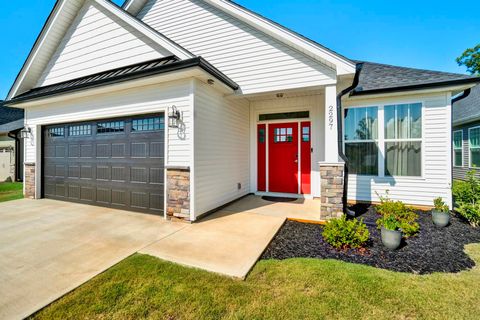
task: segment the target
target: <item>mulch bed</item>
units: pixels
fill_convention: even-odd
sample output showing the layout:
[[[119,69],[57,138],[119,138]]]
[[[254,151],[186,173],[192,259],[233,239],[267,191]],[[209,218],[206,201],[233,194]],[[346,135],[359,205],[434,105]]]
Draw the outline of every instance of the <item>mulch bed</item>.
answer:
[[[358,218],[363,218],[370,232],[370,239],[365,250],[353,250],[341,251],[337,250],[324,241],[322,235],[323,226],[319,225],[287,221],[263,254],[261,259],[283,259],[304,257],[326,259],[336,259],[348,262],[358,263],[389,270],[419,274],[426,274],[436,272],[445,272],[454,273],[474,267],[475,263],[464,251],[464,245],[480,242],[480,230],[472,227],[458,217],[452,217],[450,225],[444,228],[439,228],[434,225],[429,212],[419,212],[420,231],[418,235],[405,240],[401,247],[395,251],[390,251],[382,246],[380,232],[376,227],[375,221],[379,218],[373,207],[355,207]]]

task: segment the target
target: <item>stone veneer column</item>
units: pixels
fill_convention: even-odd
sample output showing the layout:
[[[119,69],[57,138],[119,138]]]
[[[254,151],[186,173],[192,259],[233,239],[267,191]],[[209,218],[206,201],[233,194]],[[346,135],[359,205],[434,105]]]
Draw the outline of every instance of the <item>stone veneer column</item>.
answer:
[[[173,220],[186,222],[190,222],[190,169],[185,169],[169,168],[167,171],[167,215],[170,220]]]
[[[25,195],[24,193],[25,198],[34,199],[35,199],[35,163],[25,163],[24,168],[24,173]]]
[[[325,220],[336,218],[340,218],[343,214],[343,198],[344,176],[344,163],[320,163],[321,194],[321,218]]]

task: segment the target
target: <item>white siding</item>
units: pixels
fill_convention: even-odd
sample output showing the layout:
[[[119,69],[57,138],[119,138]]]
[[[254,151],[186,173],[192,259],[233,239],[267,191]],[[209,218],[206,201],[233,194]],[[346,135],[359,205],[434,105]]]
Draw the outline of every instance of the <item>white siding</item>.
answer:
[[[196,217],[249,193],[249,165],[250,161],[249,146],[249,105],[246,100],[238,99],[229,100],[203,83],[197,82],[195,93],[195,101],[194,110],[195,118],[194,141],[195,145],[194,158],[194,213]],[[242,185],[238,190],[238,183]]]
[[[321,85],[335,81],[335,74],[334,70],[281,43],[218,9],[198,0],[149,0],[138,16],[145,22],[194,54],[201,56],[239,84],[243,93],[247,94],[270,91]]]
[[[304,96],[301,92],[294,96],[289,97],[288,94],[283,98],[278,98],[262,100],[255,100],[251,102],[252,115],[251,118],[251,151],[253,155],[251,161],[252,170],[251,175],[251,181],[252,187],[251,192],[257,192],[257,154],[256,131],[259,115],[265,113],[272,113],[302,111],[310,111],[310,116],[312,135],[311,146],[313,150],[311,161],[311,178],[312,196],[316,197],[320,197],[320,180],[319,167],[318,163],[324,159],[325,142],[323,135],[325,123],[324,118],[324,112],[325,98],[323,94],[317,93],[305,93]]]
[[[157,85],[153,85],[141,87],[83,98],[73,99],[61,102],[26,108],[25,120],[27,125],[32,128],[35,137],[25,143],[26,152],[24,161],[39,164],[40,137],[39,130],[42,125],[116,117],[165,111],[174,104],[182,112],[185,126],[185,135],[181,134],[175,129],[168,130],[167,153],[166,165],[177,166],[190,166],[192,117],[191,116],[191,80],[186,80]]]
[[[158,58],[171,54],[128,26],[110,13],[106,13],[104,9],[91,1],[87,1],[70,27],[53,56],[40,77],[37,86],[44,86],[116,68]]]
[[[413,205],[432,206],[434,198],[441,197],[451,206],[451,110],[449,93],[435,96],[414,96],[383,99],[375,99],[364,101],[347,101],[345,105],[351,106],[360,105],[376,105],[387,103],[422,102],[424,106],[423,129],[424,136],[422,148],[423,176],[418,178],[394,177],[370,177],[349,175],[348,199],[378,202],[380,200],[377,194],[384,195],[388,189],[391,198]]]

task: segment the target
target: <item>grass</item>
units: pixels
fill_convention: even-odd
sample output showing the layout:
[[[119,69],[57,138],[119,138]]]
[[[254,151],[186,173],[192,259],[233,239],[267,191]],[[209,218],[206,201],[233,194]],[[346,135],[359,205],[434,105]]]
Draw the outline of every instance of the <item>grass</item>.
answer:
[[[0,202],[3,202],[13,200],[22,199],[23,197],[23,184],[21,183],[11,183],[4,182],[0,183]]]
[[[423,276],[386,271],[370,267],[333,260],[301,259],[259,261],[245,282],[198,270],[184,267],[148,256],[136,254],[128,258],[36,314],[34,319],[136,319],[140,318],[159,319],[372,319],[477,319],[480,312],[480,267],[457,274],[435,274]],[[480,244],[467,245],[467,253],[480,264]]]

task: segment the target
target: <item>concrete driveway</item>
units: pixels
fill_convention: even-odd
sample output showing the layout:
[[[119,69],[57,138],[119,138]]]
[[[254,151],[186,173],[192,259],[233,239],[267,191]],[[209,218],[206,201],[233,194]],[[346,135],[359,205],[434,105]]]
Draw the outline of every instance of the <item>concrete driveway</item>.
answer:
[[[155,216],[49,200],[18,200],[0,204],[0,319],[21,319],[33,313],[127,257],[147,246],[187,227],[187,225],[166,222],[163,218]]]

